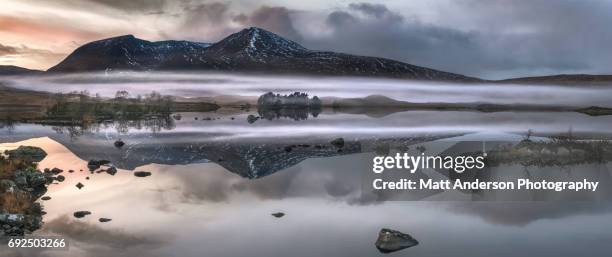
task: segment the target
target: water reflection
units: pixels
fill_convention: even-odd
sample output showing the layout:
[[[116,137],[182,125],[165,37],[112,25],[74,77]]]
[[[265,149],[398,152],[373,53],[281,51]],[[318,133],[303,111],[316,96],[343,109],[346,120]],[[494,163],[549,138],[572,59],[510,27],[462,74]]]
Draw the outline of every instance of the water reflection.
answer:
[[[88,127],[23,123],[11,123],[11,129],[0,129],[0,149],[22,145],[37,145],[49,154],[40,164],[41,169],[58,167],[76,172],[67,174],[64,182],[50,185],[47,194],[53,198],[43,203],[45,212],[43,228],[34,233],[43,235],[56,234],[71,238],[71,250],[67,252],[37,252],[45,256],[106,256],[110,255],[187,256],[290,256],[298,253],[302,256],[380,256],[373,244],[381,227],[388,227],[409,233],[420,241],[419,245],[395,254],[421,256],[443,256],[456,254],[457,249],[470,256],[514,256],[519,255],[570,256],[588,252],[595,256],[606,256],[612,233],[606,228],[612,223],[611,205],[609,201],[585,202],[556,201],[557,195],[536,194],[520,196],[519,200],[544,200],[552,202],[471,202],[490,200],[516,200],[517,194],[500,195],[493,192],[431,191],[413,192],[407,200],[450,200],[454,201],[380,201],[390,199],[388,195],[362,193],[363,173],[371,173],[372,156],[424,150],[430,153],[454,154],[480,151],[485,140],[489,154],[497,146],[518,145],[527,130],[534,129],[533,141],[543,136],[566,133],[570,127],[578,139],[609,139],[611,117],[592,117],[575,113],[511,113],[438,112],[424,111],[389,114],[380,118],[323,111],[316,119],[296,121],[292,119],[275,119],[248,124],[246,117],[256,112],[218,110],[208,113],[180,113],[180,120],[171,116],[173,126],[158,130],[148,128],[145,121],[107,121],[92,124]],[[531,166],[524,170],[520,162],[496,165],[480,173],[464,173],[464,179],[497,179],[512,176],[587,178],[601,181],[604,189],[612,188],[609,163],[573,163],[564,169],[554,166]],[[108,160],[119,169],[115,175],[86,171],[89,159]],[[455,174],[438,170],[429,170],[414,175],[425,178],[452,178]],[[576,200],[605,200],[612,192],[603,190],[598,197],[587,196]],[[92,211],[87,218],[76,220],[71,215],[76,210]],[[133,175],[134,170],[152,172],[150,177],[140,178]],[[339,148],[330,142],[341,136],[346,144]],[[112,144],[119,137],[127,144],[119,149]],[[270,216],[277,211],[288,214],[280,219]],[[0,249],[3,256],[17,253],[9,249]],[[100,217],[113,218],[107,223],[97,222]],[[79,190],[75,185],[80,182],[86,186]]]
[[[503,247],[495,249],[498,256],[513,256],[518,253],[527,255],[536,252],[543,256],[565,256],[587,250],[595,256],[604,256],[608,250],[602,242],[612,237],[609,231],[602,228],[611,223],[610,205],[606,202],[582,203],[493,203],[427,202],[383,202],[373,205],[364,205],[359,200],[360,179],[354,171],[363,168],[366,153],[332,157],[309,159],[272,175],[253,180],[248,180],[229,172],[219,164],[205,163],[182,165],[144,165],[136,169],[151,171],[153,176],[145,178],[136,178],[129,171],[120,170],[114,177],[104,173],[77,172],[85,167],[87,163],[61,144],[48,139],[42,138],[10,145],[34,144],[40,146],[50,154],[40,164],[41,168],[52,167],[60,163],[66,168],[78,171],[68,174],[65,182],[50,186],[48,194],[54,198],[44,203],[46,212],[44,228],[35,233],[61,235],[71,239],[71,250],[67,252],[48,251],[40,254],[51,256],[102,256],[123,253],[152,256],[165,256],[178,253],[182,256],[200,256],[204,253],[220,256],[267,256],[299,253],[304,256],[375,256],[380,255],[373,244],[380,227],[394,227],[408,232],[420,241],[420,245],[397,254],[436,256],[453,254],[457,248],[465,247],[471,256],[490,256],[492,249],[482,246],[482,242],[503,242]],[[92,211],[91,219],[75,220],[70,214],[76,209]],[[279,211],[287,213],[282,219],[271,218],[270,213]],[[97,223],[97,217],[113,217],[110,223]],[[86,185],[81,191],[72,185],[82,180]],[[569,234],[579,236],[582,240],[576,241],[574,237],[560,236]],[[564,252],[549,254],[550,249],[559,249]],[[239,248],[232,242],[241,242]],[[524,240],[528,234],[529,242]]]

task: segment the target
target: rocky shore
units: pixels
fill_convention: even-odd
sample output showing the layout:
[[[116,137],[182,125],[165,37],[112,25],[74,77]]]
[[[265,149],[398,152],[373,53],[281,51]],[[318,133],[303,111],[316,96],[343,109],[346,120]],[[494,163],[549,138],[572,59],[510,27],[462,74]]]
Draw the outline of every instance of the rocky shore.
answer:
[[[57,169],[41,171],[37,169],[37,163],[44,159],[46,154],[41,148],[22,146],[14,150],[6,151],[0,155],[0,236],[22,236],[30,233],[38,229],[42,226],[42,217],[45,213],[41,204],[36,201],[46,193],[48,185],[56,181],[61,182],[63,179],[62,170]]]

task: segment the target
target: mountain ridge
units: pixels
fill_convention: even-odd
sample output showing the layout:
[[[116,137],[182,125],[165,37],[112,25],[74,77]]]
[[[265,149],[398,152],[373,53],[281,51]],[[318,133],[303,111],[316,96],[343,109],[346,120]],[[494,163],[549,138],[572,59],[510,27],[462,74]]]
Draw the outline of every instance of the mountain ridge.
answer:
[[[500,80],[494,81],[499,83],[522,84],[573,84],[577,83],[593,85],[602,84],[608,85],[612,84],[612,75],[603,75],[581,74],[557,74],[555,75],[536,76],[524,77],[520,77]]]
[[[234,33],[215,43],[206,43],[181,40],[149,41],[138,38],[131,34],[96,40],[79,47],[58,64],[48,69],[48,73],[90,72],[116,70],[137,71],[209,71],[274,74],[279,75],[299,75],[377,77],[433,81],[464,82],[479,82],[501,84],[551,84],[570,85],[574,84],[595,85],[612,85],[612,75],[566,74],[514,78],[498,80],[487,80],[418,66],[390,59],[308,49],[295,42],[263,29],[255,27],[250,27]],[[31,70],[15,66],[0,66],[0,75],[20,75],[43,74],[44,71]]]
[[[0,75],[17,75],[32,74],[36,74],[41,73],[44,71],[30,69],[17,66],[13,65],[0,65]]]
[[[263,29],[254,27],[250,27],[235,33],[213,44],[174,40],[152,42],[136,38],[132,35],[126,35],[90,42],[78,48],[58,64],[50,68],[47,72],[81,72],[115,70],[134,70],[138,71],[157,70],[185,70],[258,72],[262,73],[355,76],[364,76],[398,78],[418,80],[476,82],[480,79],[418,66],[384,58],[362,56],[308,49],[295,42]]]

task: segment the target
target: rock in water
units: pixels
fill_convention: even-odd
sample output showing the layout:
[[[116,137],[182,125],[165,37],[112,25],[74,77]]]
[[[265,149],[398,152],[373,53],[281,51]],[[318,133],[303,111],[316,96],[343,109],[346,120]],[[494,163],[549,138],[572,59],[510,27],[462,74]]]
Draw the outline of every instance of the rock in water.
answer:
[[[107,169],[106,172],[108,174],[113,176],[117,173],[117,169],[115,167],[111,167]]]
[[[271,215],[277,218],[280,218],[286,215],[282,212],[278,212],[276,213],[272,213]]]
[[[55,177],[55,180],[59,182],[61,182],[65,181],[65,177],[62,175],[57,175],[59,176]]]
[[[418,245],[418,241],[409,235],[401,232],[389,229],[383,228],[379,233],[378,238],[375,244],[378,250],[383,253],[389,253],[397,251]]]
[[[96,170],[96,169],[100,168],[100,166],[109,164],[111,162],[107,160],[90,160],[87,165],[89,170],[92,171]]]
[[[78,212],[74,212],[74,214],[73,214],[75,218],[82,218],[86,216],[91,214],[91,212],[89,211],[76,211]]]
[[[151,172],[141,171],[135,171],[134,174],[136,177],[146,177],[151,175]]]
[[[250,124],[252,124],[258,120],[260,118],[255,116],[256,115],[249,115],[247,118],[247,122]]]
[[[125,144],[122,140],[118,140],[114,142],[114,146],[118,148],[120,148],[124,146]]]
[[[100,217],[99,222],[106,223],[104,222],[109,222],[113,219],[105,218],[101,218]]]
[[[9,159],[17,159],[17,158],[30,160],[34,162],[39,162],[43,160],[46,156],[47,154],[41,148],[29,146],[19,146],[17,149],[8,151],[6,153],[9,157]]]

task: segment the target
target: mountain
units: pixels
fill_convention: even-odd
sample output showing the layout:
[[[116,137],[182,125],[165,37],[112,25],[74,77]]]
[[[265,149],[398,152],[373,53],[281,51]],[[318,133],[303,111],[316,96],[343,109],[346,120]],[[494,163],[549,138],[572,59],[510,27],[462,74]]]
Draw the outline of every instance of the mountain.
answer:
[[[59,64],[49,69],[50,72],[74,72],[114,70],[154,70],[168,68],[172,68],[174,65],[179,64],[187,66],[194,63],[194,59],[201,59],[203,52],[210,44],[184,41],[167,41],[151,42],[136,38],[132,35],[127,35],[96,41],[86,44],[78,48]]]
[[[136,38],[131,35],[116,37],[92,42],[79,47],[64,60],[47,71],[54,72],[80,72],[114,70],[179,70],[256,72],[282,74],[333,75],[386,77],[407,79],[457,81],[471,82],[480,81],[479,79],[417,66],[383,58],[359,56],[332,52],[310,50],[292,41],[260,28],[251,27],[235,33],[216,43],[210,44],[185,41],[168,41],[152,42]]]
[[[546,84],[569,85],[612,85],[612,75],[600,75],[578,74],[561,74],[559,75],[527,77],[525,77],[508,79],[495,81],[500,83],[523,84]]]
[[[37,70],[33,70],[16,66],[10,65],[0,65],[0,76],[9,75],[23,75],[27,74],[29,75],[38,73],[42,73],[42,71]]]

